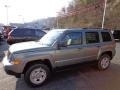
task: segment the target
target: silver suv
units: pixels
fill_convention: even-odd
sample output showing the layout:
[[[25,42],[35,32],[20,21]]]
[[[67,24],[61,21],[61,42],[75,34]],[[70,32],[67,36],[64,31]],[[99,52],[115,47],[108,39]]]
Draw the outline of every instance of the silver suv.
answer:
[[[31,42],[27,42],[15,44],[11,46],[10,46],[9,50],[6,54],[3,61],[4,68],[7,74],[11,75],[15,75],[17,77],[21,76],[21,74],[24,74],[24,78],[28,85],[37,86],[42,85],[48,78],[50,74],[50,73],[54,68],[63,66],[68,65],[74,64],[91,61],[95,61],[98,63],[96,64],[99,70],[104,70],[108,68],[112,59],[115,55],[115,50],[116,44],[110,31],[109,30],[93,29],[58,29],[56,30],[52,30],[47,33],[43,38],[38,41]]]

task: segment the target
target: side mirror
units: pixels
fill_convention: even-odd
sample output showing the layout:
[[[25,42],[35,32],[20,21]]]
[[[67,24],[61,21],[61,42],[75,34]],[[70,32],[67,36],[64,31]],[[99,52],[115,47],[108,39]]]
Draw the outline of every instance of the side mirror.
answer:
[[[61,47],[67,47],[67,43],[66,45],[65,42],[60,42],[58,45],[59,50]]]

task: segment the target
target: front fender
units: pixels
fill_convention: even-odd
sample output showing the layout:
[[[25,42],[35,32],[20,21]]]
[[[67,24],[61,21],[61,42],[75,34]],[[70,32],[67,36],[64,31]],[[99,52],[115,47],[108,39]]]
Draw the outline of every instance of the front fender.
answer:
[[[33,54],[24,55],[24,58],[22,59],[24,63],[24,67],[28,62],[40,60],[42,61],[46,60],[46,59],[50,61],[52,67],[54,68],[55,66],[55,61],[53,55],[49,54],[35,54],[31,53]]]

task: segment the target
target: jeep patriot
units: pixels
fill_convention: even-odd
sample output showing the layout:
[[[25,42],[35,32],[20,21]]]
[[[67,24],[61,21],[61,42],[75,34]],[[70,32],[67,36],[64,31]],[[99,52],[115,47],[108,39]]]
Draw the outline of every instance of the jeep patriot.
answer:
[[[100,70],[104,70],[108,68],[110,65],[111,60],[112,60],[115,55],[116,51],[115,50],[116,44],[114,39],[110,31],[111,30],[97,29],[84,29],[80,28],[82,29],[58,29],[49,31],[43,38],[38,41],[33,41],[29,42],[19,43],[11,45],[5,56],[3,60],[4,69],[7,74],[17,76],[15,77],[20,77],[23,73],[24,77],[24,78],[27,84],[33,86],[33,87],[42,85],[48,78],[50,74],[50,73],[54,68],[69,65],[86,62],[91,61],[95,61],[98,69]]]

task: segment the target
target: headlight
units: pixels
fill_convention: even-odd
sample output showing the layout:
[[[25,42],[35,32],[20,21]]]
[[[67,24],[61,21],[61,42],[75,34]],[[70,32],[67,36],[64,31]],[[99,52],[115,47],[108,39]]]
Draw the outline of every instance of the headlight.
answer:
[[[10,62],[9,60],[9,62],[12,64],[16,64],[16,65],[21,63],[21,60],[13,55],[12,53],[9,57]]]
[[[9,61],[13,61],[15,59],[13,54],[12,54],[8,56]]]
[[[16,65],[21,64],[21,60],[17,58],[14,60],[10,61],[11,64],[15,64]]]

